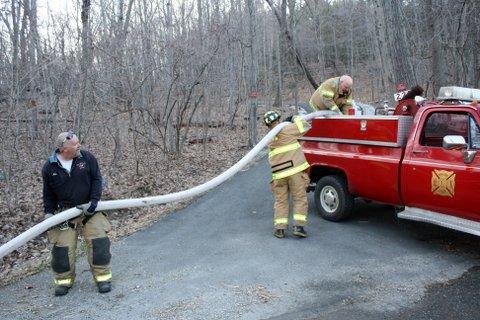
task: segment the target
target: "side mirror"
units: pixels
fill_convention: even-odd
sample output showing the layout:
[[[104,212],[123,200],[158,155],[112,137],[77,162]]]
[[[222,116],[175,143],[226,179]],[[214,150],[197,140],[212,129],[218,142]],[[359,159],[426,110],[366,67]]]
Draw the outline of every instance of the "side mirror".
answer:
[[[443,148],[448,150],[457,149],[466,149],[468,146],[463,136],[457,135],[448,135],[443,138]]]
[[[463,153],[464,163],[469,164],[473,161],[477,153],[477,150],[464,150]]]
[[[447,149],[448,150],[452,150],[456,149],[459,150],[463,150],[463,153],[464,163],[468,164],[472,162],[477,154],[477,150],[468,150],[468,145],[465,140],[463,136],[455,135],[448,135],[443,138],[443,148]]]

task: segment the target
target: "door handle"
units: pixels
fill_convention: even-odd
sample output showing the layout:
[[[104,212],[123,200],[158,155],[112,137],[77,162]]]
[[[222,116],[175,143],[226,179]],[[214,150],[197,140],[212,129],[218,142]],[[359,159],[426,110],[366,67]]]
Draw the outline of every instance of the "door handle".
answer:
[[[415,154],[424,154],[428,153],[428,150],[422,149],[414,149],[411,151]]]

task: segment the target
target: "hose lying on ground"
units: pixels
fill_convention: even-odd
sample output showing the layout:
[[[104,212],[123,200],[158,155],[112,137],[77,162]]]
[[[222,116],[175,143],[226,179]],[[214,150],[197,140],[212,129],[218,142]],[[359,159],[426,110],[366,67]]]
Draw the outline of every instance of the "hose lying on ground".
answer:
[[[182,191],[165,195],[141,198],[120,200],[100,201],[95,211],[101,211],[130,208],[147,206],[167,203],[193,197],[201,194],[217,186],[230,178],[239,171],[255,157],[263,148],[267,146],[268,142],[279,133],[282,128],[291,122],[282,122],[273,129],[251,150],[240,160],[226,171],[212,179],[198,186]],[[0,259],[54,226],[72,218],[79,216],[83,211],[76,208],[71,208],[64,211],[60,212],[29,229],[0,247]],[[316,117],[331,115],[331,111],[319,111],[302,117],[307,121]]]

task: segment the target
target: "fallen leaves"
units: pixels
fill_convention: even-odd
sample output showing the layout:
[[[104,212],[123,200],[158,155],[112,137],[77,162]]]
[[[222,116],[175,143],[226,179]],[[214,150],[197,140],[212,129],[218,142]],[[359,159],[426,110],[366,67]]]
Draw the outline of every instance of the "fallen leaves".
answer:
[[[87,144],[86,149],[90,150],[98,159],[106,184],[101,200],[134,198],[161,195],[184,190],[206,182],[230,167],[249,151],[245,146],[248,139],[245,130],[238,126],[233,130],[223,127],[208,129],[212,138],[204,148],[203,144],[185,144],[181,157],[167,158],[159,149],[146,144],[137,146],[136,150],[132,149],[133,144],[128,141],[124,142],[122,158],[115,167],[111,167],[114,151],[112,142],[98,140],[98,136]],[[25,168],[17,173],[13,181],[17,187],[13,193],[16,199],[0,199],[0,244],[3,244],[42,221],[43,215],[41,168],[46,159],[36,159],[26,158],[24,162],[17,163],[16,166]],[[4,285],[14,280],[39,271],[49,264],[49,248],[47,236],[43,234],[2,259],[0,270],[0,285]],[[150,207],[109,211],[108,215],[113,227],[110,235],[113,241],[149,226],[171,212],[188,205],[188,201],[179,202]],[[0,189],[5,194],[5,186],[0,181]],[[40,150],[32,150],[33,155],[36,151],[41,154]],[[192,130],[192,136],[196,133]]]

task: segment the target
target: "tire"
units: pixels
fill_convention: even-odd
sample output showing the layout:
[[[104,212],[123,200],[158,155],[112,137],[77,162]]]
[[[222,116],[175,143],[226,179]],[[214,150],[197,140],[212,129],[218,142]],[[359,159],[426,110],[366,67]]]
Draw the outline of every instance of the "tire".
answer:
[[[316,184],[314,195],[315,204],[317,212],[326,220],[337,222],[347,219],[352,214],[354,203],[354,198],[348,191],[347,183],[344,178],[334,175],[322,177]]]

